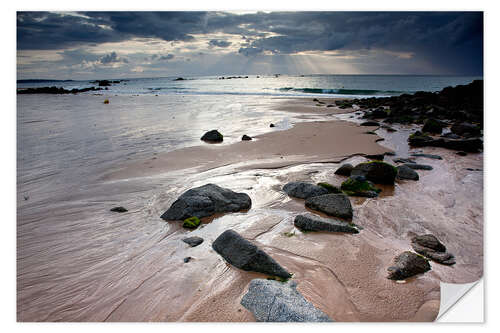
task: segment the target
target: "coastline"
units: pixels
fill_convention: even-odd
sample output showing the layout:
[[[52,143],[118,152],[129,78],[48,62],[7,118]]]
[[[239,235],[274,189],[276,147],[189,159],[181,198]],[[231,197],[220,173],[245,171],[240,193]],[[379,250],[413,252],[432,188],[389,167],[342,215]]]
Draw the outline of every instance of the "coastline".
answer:
[[[433,320],[439,311],[439,280],[455,283],[471,282],[482,275],[482,243],[482,172],[463,171],[466,167],[482,169],[482,154],[471,154],[457,161],[453,152],[440,148],[420,148],[424,153],[438,153],[444,160],[424,160],[435,170],[419,172],[420,182],[401,181],[393,189],[384,187],[378,199],[351,198],[355,213],[354,221],[365,229],[357,236],[320,233],[302,233],[293,227],[293,216],[304,211],[303,200],[289,198],[280,190],[284,184],[292,180],[326,181],[338,186],[344,178],[333,174],[341,161],[355,164],[367,160],[361,154],[381,154],[399,147],[385,147],[375,142],[380,137],[385,138],[384,144],[391,145],[391,134],[382,129],[375,130],[378,135],[364,134],[376,127],[364,127],[335,118],[335,114],[346,114],[345,110],[314,106],[300,111],[310,99],[287,100],[276,109],[302,114],[306,121],[296,123],[292,128],[256,135],[255,141],[190,147],[123,164],[103,176],[102,181],[112,184],[154,178],[159,182],[172,181],[156,191],[153,198],[140,198],[149,205],[146,211],[120,216],[128,231],[140,226],[149,236],[136,253],[125,254],[126,258],[108,257],[118,272],[100,281],[89,300],[80,295],[81,303],[67,313],[61,312],[64,305],[45,314],[44,320],[99,321],[252,321],[254,316],[238,303],[251,279],[264,275],[239,270],[226,264],[209,246],[224,229],[233,228],[246,238],[254,241],[285,267],[292,271],[299,290],[307,299],[337,321],[380,321]],[[179,194],[188,189],[211,182],[251,195],[253,203],[251,211],[225,215],[204,221],[203,227],[191,232],[160,220],[159,216]],[[437,235],[457,257],[457,264],[452,268],[433,263],[431,271],[401,284],[386,279],[386,270],[397,253],[408,249],[411,236],[425,231]],[[204,237],[205,243],[191,249],[179,240],[188,234]],[[37,312],[31,312],[18,316],[19,320],[35,320]],[[97,270],[88,272],[90,281],[104,273]],[[188,254],[195,259],[187,265],[181,259]],[[71,284],[66,284],[65,294],[71,296]],[[309,118],[319,114],[334,120]],[[132,225],[126,223],[130,218],[142,221]],[[286,237],[284,233],[293,231],[296,236]],[[405,126],[397,126],[398,134],[405,130]],[[476,200],[468,198],[472,191],[476,196]],[[290,108],[285,103],[297,103]]]

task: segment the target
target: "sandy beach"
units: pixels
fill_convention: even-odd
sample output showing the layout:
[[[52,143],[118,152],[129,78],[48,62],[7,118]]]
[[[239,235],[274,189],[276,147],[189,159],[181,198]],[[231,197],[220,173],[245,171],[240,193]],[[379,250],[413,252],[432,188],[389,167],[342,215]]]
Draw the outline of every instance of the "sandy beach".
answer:
[[[265,112],[290,112],[296,120],[291,126],[268,128],[271,118],[263,120],[263,133],[239,133],[253,136],[254,140],[246,142],[235,140],[220,145],[203,143],[150,156],[123,160],[112,165],[96,177],[97,185],[68,198],[47,212],[42,203],[23,203],[18,212],[18,321],[255,321],[253,314],[239,304],[251,280],[257,277],[266,278],[264,274],[243,271],[228,264],[210,246],[224,230],[233,229],[259,246],[290,272],[305,298],[336,321],[433,321],[439,312],[440,282],[463,283],[475,281],[482,276],[483,212],[483,164],[482,153],[458,157],[453,151],[432,147],[409,149],[406,139],[415,126],[393,125],[397,132],[360,125],[356,110],[316,105],[311,99],[278,99],[271,100]],[[359,234],[312,232],[305,233],[294,227],[293,220],[296,215],[307,211],[302,200],[289,197],[281,189],[289,181],[327,182],[339,186],[347,177],[335,175],[335,170],[343,163],[357,164],[369,160],[362,156],[394,152],[400,157],[408,157],[409,151],[441,155],[442,161],[417,156],[416,162],[433,166],[433,170],[418,170],[420,181],[399,181],[393,186],[378,186],[383,190],[377,199],[350,197],[354,212],[353,222],[363,228]],[[253,204],[250,210],[202,219],[202,226],[192,232],[183,228],[180,222],[164,222],[159,216],[187,189],[211,183],[250,195]],[[401,282],[386,279],[387,269],[396,255],[411,248],[410,240],[415,234],[435,234],[457,258],[454,267],[431,262],[432,270]],[[204,242],[193,249],[180,240],[188,235],[202,237]],[[108,211],[117,204],[128,208],[128,213],[118,214]],[[128,96],[112,97],[112,104],[127,103]],[[141,100],[161,101],[163,97],[141,96]],[[384,161],[394,164],[390,155]],[[186,264],[182,258],[193,258]],[[366,133],[375,130],[376,135]]]

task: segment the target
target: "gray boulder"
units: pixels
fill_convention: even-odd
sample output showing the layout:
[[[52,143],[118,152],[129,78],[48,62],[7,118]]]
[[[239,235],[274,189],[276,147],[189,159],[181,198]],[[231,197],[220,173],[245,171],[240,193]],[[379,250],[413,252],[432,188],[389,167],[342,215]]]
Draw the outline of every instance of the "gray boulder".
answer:
[[[200,237],[196,236],[191,237],[183,238],[182,241],[186,243],[192,247],[195,247],[203,243],[204,239]]]
[[[305,215],[299,215],[295,217],[294,221],[294,225],[300,229],[306,231],[323,231],[336,232],[355,233],[359,233],[358,229],[354,226],[344,221],[325,218],[313,215],[314,214],[307,214]]]
[[[388,270],[389,274],[387,278],[393,280],[403,280],[409,277],[429,271],[431,267],[427,259],[419,255],[409,251],[405,251],[399,255],[394,259],[394,266],[389,267]]]
[[[251,208],[251,199],[246,193],[238,193],[228,189],[220,187],[214,184],[207,184],[200,187],[194,188],[187,191],[182,194],[161,217],[163,220],[182,220],[194,216],[200,218],[212,215],[216,213],[235,212]]]
[[[412,169],[417,170],[433,170],[433,167],[429,165],[426,165],[414,163],[406,163],[402,165],[404,165]]]
[[[319,211],[331,216],[343,218],[347,219],[351,219],[353,215],[352,207],[349,199],[346,195],[342,194],[327,194],[325,195],[313,197],[306,199],[305,204],[306,207]]]
[[[350,176],[364,176],[366,179],[375,183],[384,184],[388,184],[393,185],[397,174],[397,169],[393,166],[387,163],[379,161],[374,161],[370,162],[361,163],[355,166],[352,171]]]
[[[223,140],[223,135],[217,130],[213,130],[206,132],[201,138],[201,140],[209,142],[222,142]]]
[[[406,165],[401,165],[397,167],[398,171],[397,178],[403,180],[415,180],[415,181],[419,180],[419,176],[418,173],[411,168]]]
[[[241,236],[235,231],[230,229],[219,235],[212,245],[213,249],[224,258],[227,262],[236,267],[246,271],[253,271],[267,274],[287,279],[292,276],[272,258],[258,247]]]
[[[252,312],[258,322],[333,322],[328,316],[305,299],[296,289],[296,282],[283,283],[273,280],[255,279],[251,281],[248,292],[242,298],[241,303],[245,308]]]
[[[342,165],[335,171],[335,174],[345,176],[350,176],[352,171],[353,167],[351,164],[347,163]]]
[[[412,248],[418,253],[432,260],[445,265],[452,265],[456,263],[455,258],[451,253],[446,252],[446,248],[435,236],[431,234],[427,234],[413,237],[411,241]]]
[[[288,195],[294,197],[304,199],[329,193],[327,189],[321,186],[305,182],[291,182],[284,185],[283,189]]]

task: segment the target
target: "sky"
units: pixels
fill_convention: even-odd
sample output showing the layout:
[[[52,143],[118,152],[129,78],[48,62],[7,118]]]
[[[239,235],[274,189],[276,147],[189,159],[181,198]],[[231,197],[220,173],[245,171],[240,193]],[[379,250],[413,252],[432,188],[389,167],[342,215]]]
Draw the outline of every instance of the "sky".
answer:
[[[93,12],[17,12],[17,79],[93,79],[147,77],[215,75],[302,74],[394,74],[483,75],[483,12],[239,12]]]

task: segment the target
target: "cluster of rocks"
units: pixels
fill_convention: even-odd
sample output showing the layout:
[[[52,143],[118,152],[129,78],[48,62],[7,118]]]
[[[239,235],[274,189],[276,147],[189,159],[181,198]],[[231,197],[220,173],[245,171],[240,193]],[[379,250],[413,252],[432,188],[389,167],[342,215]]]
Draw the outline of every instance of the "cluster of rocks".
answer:
[[[99,87],[107,87],[112,85],[113,84],[118,84],[126,80],[97,80],[89,82],[91,83],[98,84]]]
[[[442,137],[436,138],[429,135],[420,131],[416,131],[416,132],[410,135],[408,139],[409,145],[413,147],[422,147],[426,146],[439,147],[455,150],[469,152],[478,152],[483,149],[483,140],[480,138],[471,138],[473,137],[466,138],[450,139],[452,138]]]
[[[28,88],[23,89],[19,89],[17,90],[17,94],[74,94],[86,92],[91,91],[96,91],[103,90],[100,88],[90,87],[86,88],[82,88],[80,89],[74,88],[70,90],[60,87],[52,86],[50,87]]]
[[[237,79],[248,78],[248,76],[229,76],[225,77],[223,76],[218,78],[219,80],[230,79]]]

